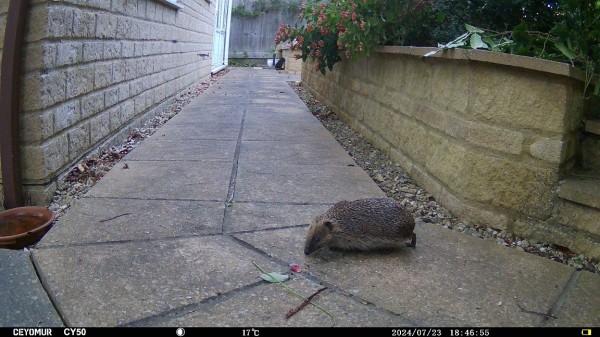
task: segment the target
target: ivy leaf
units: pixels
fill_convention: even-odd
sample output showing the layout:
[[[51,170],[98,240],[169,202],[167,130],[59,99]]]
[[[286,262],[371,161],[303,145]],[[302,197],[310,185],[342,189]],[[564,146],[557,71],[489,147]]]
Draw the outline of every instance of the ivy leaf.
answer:
[[[512,35],[515,44],[513,47],[513,52],[517,54],[525,54],[529,51],[532,42],[532,38],[528,31],[528,27],[526,23],[522,20],[520,24],[514,28]]]
[[[481,29],[468,24],[465,24],[465,26],[468,32],[471,33],[483,33],[485,32]]]
[[[263,273],[259,276],[266,281],[273,283],[280,283],[285,281],[289,279],[288,275],[275,272],[272,272],[268,273]]]
[[[577,57],[572,49],[571,49],[564,45],[564,43],[560,41],[556,41],[555,43],[555,47],[564,55],[570,60],[572,60],[576,58]]]
[[[489,45],[491,49],[497,45],[495,41],[489,36],[482,36],[482,40]]]
[[[475,33],[471,35],[470,42],[470,47],[473,49],[489,49],[489,45],[484,42],[483,41],[480,35],[476,33]]]

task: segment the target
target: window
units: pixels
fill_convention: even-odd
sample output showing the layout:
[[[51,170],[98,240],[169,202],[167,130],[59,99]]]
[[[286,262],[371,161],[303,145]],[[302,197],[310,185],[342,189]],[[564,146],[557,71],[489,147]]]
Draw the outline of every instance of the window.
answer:
[[[182,9],[185,7],[179,3],[178,0],[154,0],[156,1],[168,7],[169,7],[173,8],[177,10]]]

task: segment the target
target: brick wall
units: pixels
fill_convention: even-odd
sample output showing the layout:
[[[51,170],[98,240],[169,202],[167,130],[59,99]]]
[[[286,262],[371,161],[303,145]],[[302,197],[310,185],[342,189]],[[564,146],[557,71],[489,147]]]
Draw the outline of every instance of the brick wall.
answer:
[[[93,150],[122,140],[133,127],[137,127],[167,106],[173,97],[186,88],[203,81],[210,76],[210,58],[198,54],[212,54],[214,6],[203,0],[179,0],[185,9],[176,10],[153,0],[68,0],[62,1],[32,0],[27,26],[23,83],[21,126],[23,173],[27,203],[45,205],[56,188],[57,178],[79,159]]]
[[[0,64],[1,64],[3,52],[4,40],[5,31],[8,7],[8,1],[1,1],[0,4]],[[4,202],[2,180],[0,173],[0,210],[3,210],[3,206]],[[0,169],[1,167],[1,160],[0,162]],[[0,72],[1,75],[1,69]]]
[[[582,79],[568,65],[541,60],[479,51],[454,50],[426,59],[420,57],[430,48],[388,47],[356,63],[339,63],[324,77],[309,64],[304,64],[302,80],[320,100],[329,105],[344,119],[397,162],[424,188],[455,215],[468,220],[569,247],[574,250],[600,258],[600,246],[597,235],[561,221],[560,201],[557,193],[559,180],[575,163],[578,132],[583,108]]]

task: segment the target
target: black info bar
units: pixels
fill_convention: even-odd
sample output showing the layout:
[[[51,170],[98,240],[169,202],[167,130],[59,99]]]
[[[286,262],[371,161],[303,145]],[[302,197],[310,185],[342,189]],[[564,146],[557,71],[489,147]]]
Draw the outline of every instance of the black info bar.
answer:
[[[600,328],[590,328],[586,327],[580,328],[507,328],[503,327],[479,328],[466,327],[460,328],[383,328],[379,327],[367,328],[322,328],[290,327],[286,328],[270,327],[221,328],[215,327],[147,327],[77,328],[30,328],[16,327],[14,328],[0,328],[0,336],[76,336],[103,337],[108,335],[112,337],[136,335],[146,333],[154,335],[179,337],[188,336],[208,336],[265,337],[274,336],[283,337],[311,337],[311,334],[325,334],[329,336],[363,336],[374,337],[378,336],[397,337],[483,337],[506,336],[513,334],[535,336],[554,335],[555,332],[564,337],[593,336],[594,333],[600,337]]]

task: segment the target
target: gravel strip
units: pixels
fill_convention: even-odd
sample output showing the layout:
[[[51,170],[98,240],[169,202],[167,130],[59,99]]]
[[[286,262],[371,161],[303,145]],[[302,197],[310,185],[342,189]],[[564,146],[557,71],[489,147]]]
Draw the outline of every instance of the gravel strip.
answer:
[[[563,263],[581,270],[586,270],[600,274],[600,262],[572,252],[567,248],[517,236],[512,233],[464,221],[452,216],[450,212],[436,202],[435,198],[421,188],[404,172],[402,168],[337,117],[326,105],[322,104],[299,82],[289,82],[290,85],[311,111],[331,133],[353,158],[370,176],[388,196],[399,201],[413,213],[417,223],[422,222],[436,224],[448,229],[453,230],[482,239],[493,241],[501,245],[530,253]]]

